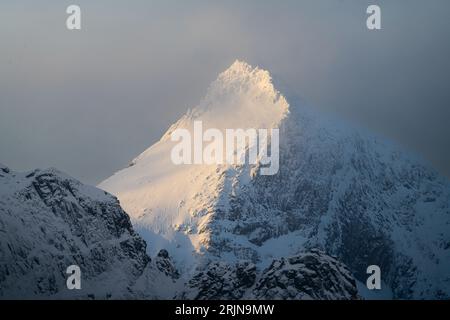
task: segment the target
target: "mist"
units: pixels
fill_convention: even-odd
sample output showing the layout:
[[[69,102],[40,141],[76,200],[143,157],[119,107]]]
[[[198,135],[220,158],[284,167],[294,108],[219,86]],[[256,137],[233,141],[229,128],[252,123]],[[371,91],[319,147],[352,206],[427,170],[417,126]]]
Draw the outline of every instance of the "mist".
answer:
[[[352,1],[348,0],[308,1],[134,1],[76,1],[82,11],[82,30],[68,31],[65,24],[68,1],[19,1],[0,3],[0,161],[15,170],[56,167],[87,183],[96,184],[111,175],[160,138],[167,128],[191,107],[197,105],[210,83],[237,58],[270,71],[283,94],[300,96],[311,106],[359,124],[412,150],[427,159],[433,167],[450,177],[450,90],[448,77],[450,73],[450,4],[447,0],[421,1]],[[371,31],[366,28],[366,9],[369,4],[378,4],[382,11],[382,30]]]

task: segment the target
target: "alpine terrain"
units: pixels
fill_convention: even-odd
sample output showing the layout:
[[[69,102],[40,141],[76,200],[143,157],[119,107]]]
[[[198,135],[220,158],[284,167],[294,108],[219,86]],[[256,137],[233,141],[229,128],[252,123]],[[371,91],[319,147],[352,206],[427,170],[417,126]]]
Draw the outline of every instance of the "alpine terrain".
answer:
[[[129,166],[102,182],[99,187],[117,196],[139,234],[149,243],[149,254],[154,255],[161,249],[166,249],[173,258],[176,268],[187,284],[178,296],[193,298],[355,298],[359,295],[368,296],[364,289],[368,266],[377,265],[381,268],[383,293],[392,298],[411,299],[450,298],[450,185],[449,181],[398,147],[375,136],[345,126],[293,101],[291,105],[274,87],[269,72],[237,61],[212,83],[204,99],[168,129],[160,140],[133,160]],[[186,129],[193,134],[194,122],[202,120],[203,128],[232,129],[264,129],[279,128],[279,171],[274,175],[261,175],[262,163],[237,165],[229,164],[207,164],[175,165],[171,160],[171,151],[176,143],[171,141],[171,133],[180,128]],[[136,249],[131,263],[140,271],[143,267],[145,257]],[[142,245],[138,237],[127,230],[128,248]],[[118,212],[117,216],[123,225],[129,221]],[[114,238],[116,242],[126,236],[117,233]],[[109,225],[108,234],[116,232],[113,225]],[[86,230],[89,235],[96,236],[93,230]],[[353,275],[360,290],[357,294]],[[94,212],[101,216],[101,207]]]
[[[177,285],[177,278],[174,274],[170,259],[163,251],[153,260],[146,254],[146,243],[132,228],[129,217],[121,208],[116,198],[99,189],[85,185],[54,169],[14,172],[4,165],[0,165],[0,299],[84,299],[169,298]],[[68,278],[67,267],[77,265],[81,272],[81,290],[69,290],[66,284]],[[160,288],[156,293],[155,288]]]

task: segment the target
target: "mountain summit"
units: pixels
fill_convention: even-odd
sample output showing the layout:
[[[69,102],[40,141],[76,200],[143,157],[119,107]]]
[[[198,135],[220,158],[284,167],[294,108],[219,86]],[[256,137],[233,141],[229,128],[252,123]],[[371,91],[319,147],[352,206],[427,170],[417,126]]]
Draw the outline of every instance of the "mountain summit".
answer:
[[[174,130],[182,128],[194,132],[194,121],[202,121],[203,127],[224,130],[232,128],[277,128],[288,113],[289,106],[286,100],[273,86],[270,75],[267,71],[252,67],[244,62],[236,61],[211,84],[206,95],[199,105],[188,112],[167,131],[159,142],[152,146],[132,161],[130,166],[101,183],[99,187],[118,195],[124,208],[129,214],[137,229],[155,244],[160,243],[160,247],[179,252],[176,256],[182,265],[188,268],[196,264],[194,256],[209,246],[210,236],[208,226],[217,210],[229,210],[229,200],[226,195],[231,191],[233,182],[242,179],[250,180],[250,168],[229,165],[177,166],[171,162],[170,153],[174,145],[169,136]]]
[[[270,74],[266,71],[237,60],[225,71],[221,73],[218,77],[210,86],[205,97],[202,100],[199,105],[191,110],[172,126],[163,137],[163,140],[168,138],[175,128],[189,128],[194,120],[201,120],[207,127],[223,129],[230,128],[271,128],[278,127],[279,123],[289,113],[289,105],[284,97],[274,88]]]
[[[368,276],[366,272],[368,266],[377,265],[381,268],[384,292],[395,298],[450,298],[450,184],[446,179],[391,144],[369,135],[363,135],[334,121],[330,121],[299,105],[289,105],[285,98],[275,89],[268,72],[237,61],[212,83],[204,99],[170,128],[163,138],[132,161],[130,165],[101,183],[99,187],[116,195],[139,233],[151,243],[154,250],[166,248],[173,256],[179,270],[191,275],[211,267],[211,263],[223,261],[231,265],[247,261],[260,270],[267,268],[272,260],[301,254],[309,250],[320,250],[344,263],[359,282],[361,292]],[[278,128],[280,133],[279,172],[271,177],[255,174],[261,164],[227,165],[173,165],[170,155],[174,144],[169,137],[178,127],[193,132],[194,122],[202,120],[204,127],[222,130],[230,128]]]

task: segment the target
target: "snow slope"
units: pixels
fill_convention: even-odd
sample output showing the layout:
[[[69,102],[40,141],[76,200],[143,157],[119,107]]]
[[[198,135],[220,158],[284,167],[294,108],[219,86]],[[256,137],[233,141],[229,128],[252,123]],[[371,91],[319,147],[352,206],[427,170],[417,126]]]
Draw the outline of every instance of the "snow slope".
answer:
[[[173,256],[178,268],[186,274],[196,273],[212,261],[221,260],[231,264],[244,260],[250,261],[262,270],[274,259],[295,255],[310,249],[318,248],[334,256],[347,265],[360,283],[366,283],[366,267],[373,264],[381,266],[383,280],[390,288],[393,298],[450,298],[450,183],[421,162],[390,143],[366,133],[361,133],[298,104],[290,105],[274,87],[268,72],[237,61],[212,83],[205,98],[170,128],[161,140],[133,160],[128,168],[123,169],[101,183],[99,187],[116,195],[141,235],[152,244],[153,250],[167,248]],[[226,128],[280,128],[280,171],[274,176],[257,175],[259,165],[173,165],[170,159],[170,152],[174,144],[170,140],[170,133],[177,128],[185,128],[192,131],[194,120],[202,120],[205,127]]]
[[[170,140],[170,135],[176,128],[186,128],[193,134],[193,121],[202,120],[204,129],[215,128],[222,130],[229,128],[272,128],[285,117],[288,111],[288,103],[272,86],[269,72],[255,69],[244,63],[236,61],[228,70],[219,75],[218,79],[212,83],[206,96],[197,107],[190,111],[171,127],[158,143],[148,149],[131,162],[130,166],[100,184],[99,187],[119,196],[123,208],[131,217],[136,229],[157,248],[167,248],[181,264],[181,268],[192,266],[194,257],[206,247],[210,237],[206,230],[212,215],[222,207],[226,210],[228,200],[222,196],[226,195],[231,187],[228,180],[234,174],[231,170],[240,170],[228,165],[174,165],[170,158],[170,152],[175,143]],[[234,92],[241,92],[237,96]]]

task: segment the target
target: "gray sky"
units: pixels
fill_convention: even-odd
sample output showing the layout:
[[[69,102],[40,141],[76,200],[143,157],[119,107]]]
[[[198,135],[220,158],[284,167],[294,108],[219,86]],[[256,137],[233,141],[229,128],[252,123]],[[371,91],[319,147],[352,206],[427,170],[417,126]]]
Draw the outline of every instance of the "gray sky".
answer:
[[[377,1],[354,0],[236,1],[86,1],[0,1],[0,161],[16,170],[54,166],[87,183],[96,184],[124,166],[135,156],[159,139],[166,129],[191,107],[197,104],[212,80],[238,58],[267,69],[289,94],[299,96],[318,109],[334,113],[392,139],[429,159],[434,167],[450,177],[450,18],[450,0],[417,1],[413,0]],[[66,6],[77,3],[82,8],[82,31],[68,31],[65,26]],[[370,31],[365,27],[366,9],[369,4],[379,4],[382,10],[382,31]]]

